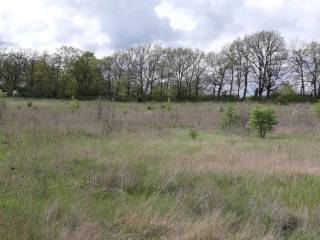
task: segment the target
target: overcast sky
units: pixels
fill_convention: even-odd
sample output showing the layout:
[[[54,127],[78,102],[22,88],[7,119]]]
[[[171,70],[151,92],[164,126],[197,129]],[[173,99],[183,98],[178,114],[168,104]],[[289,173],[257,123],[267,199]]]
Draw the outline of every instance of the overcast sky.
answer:
[[[288,42],[298,39],[303,41],[314,40],[320,40],[320,0],[185,0],[0,0],[0,46],[10,46],[39,49],[47,49],[51,51],[62,45],[69,45],[97,52],[98,56],[106,55],[117,49],[128,48],[141,43],[159,42],[166,46],[185,46],[207,50],[218,49],[225,43],[239,36],[256,31],[273,29],[280,31]]]

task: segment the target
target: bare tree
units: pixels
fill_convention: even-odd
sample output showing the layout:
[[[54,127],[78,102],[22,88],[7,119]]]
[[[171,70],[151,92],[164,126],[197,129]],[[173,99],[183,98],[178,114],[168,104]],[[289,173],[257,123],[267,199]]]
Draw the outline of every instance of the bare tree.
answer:
[[[305,67],[305,57],[304,52],[305,54],[303,47],[292,47],[290,51],[290,55],[289,62],[292,75],[293,76],[295,76],[297,83],[300,87],[300,94],[304,96],[305,95],[306,85],[305,83],[306,79],[306,71],[307,71]]]
[[[255,81],[258,85],[257,89],[258,95],[260,98],[266,90],[267,92],[267,97],[269,97],[281,75],[280,76],[284,62],[287,58],[287,52],[285,43],[283,37],[278,33],[274,31],[263,31],[245,37],[244,41],[245,45],[244,55],[250,63],[252,71],[255,77]]]
[[[221,52],[217,54],[212,52],[206,55],[207,72],[209,81],[213,86],[213,92],[212,94],[214,99],[216,95],[219,100],[225,83],[227,70],[229,69],[229,62],[227,54],[227,52],[223,51],[221,51]],[[218,89],[215,88],[218,87]]]
[[[202,80],[204,79],[205,72],[206,70],[205,59],[205,54],[202,52],[198,50],[196,51],[195,52],[195,57],[196,55],[195,61],[193,66],[195,79],[194,82],[195,95],[195,99],[197,100],[199,96],[199,92],[202,84]]]
[[[244,42],[240,39],[237,39],[231,44],[230,49],[233,53],[233,61],[236,80],[237,94],[237,99],[240,99],[240,94],[241,90],[243,91],[242,98],[243,99],[245,99],[247,94],[248,86],[248,81],[250,70],[250,64],[248,60],[248,56],[246,54],[249,52],[245,50],[245,46]]]
[[[305,46],[303,53],[304,53],[305,58],[304,63],[308,73],[309,77],[309,81],[311,85],[313,90],[312,91],[314,97],[320,96],[320,81],[319,77],[320,73],[320,43],[316,42],[312,42]]]

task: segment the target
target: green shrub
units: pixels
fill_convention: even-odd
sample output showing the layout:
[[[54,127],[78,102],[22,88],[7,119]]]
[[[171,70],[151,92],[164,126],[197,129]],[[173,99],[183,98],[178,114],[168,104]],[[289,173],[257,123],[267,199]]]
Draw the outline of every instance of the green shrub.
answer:
[[[28,102],[27,105],[28,107],[32,107],[33,105],[33,103],[32,102]]]
[[[265,138],[266,134],[273,130],[274,125],[276,125],[278,121],[277,120],[273,110],[271,108],[258,106],[252,110],[250,114],[249,125],[252,130],[256,130],[258,133],[260,137]]]
[[[80,102],[76,99],[75,99],[73,96],[70,104],[71,106],[72,113],[74,113],[79,110],[80,106]]]
[[[241,118],[239,112],[239,111],[234,105],[230,103],[226,108],[221,114],[220,119],[220,125],[223,130],[230,130],[240,126],[241,124]]]
[[[319,118],[320,120],[320,100],[316,103],[315,104],[315,108],[317,115]]]
[[[279,103],[283,104],[287,104],[296,100],[297,99],[297,95],[293,88],[289,83],[285,83],[281,88],[280,90],[277,94],[277,98],[276,98]]]
[[[193,130],[190,130],[189,134],[192,139],[195,140],[199,135],[199,134],[195,129],[191,129]]]

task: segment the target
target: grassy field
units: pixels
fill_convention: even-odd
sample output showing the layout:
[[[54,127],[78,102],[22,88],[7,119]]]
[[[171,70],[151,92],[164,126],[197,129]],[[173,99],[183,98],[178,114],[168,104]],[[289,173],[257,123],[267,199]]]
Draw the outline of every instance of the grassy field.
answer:
[[[69,101],[6,99],[6,109],[2,106],[0,124],[0,239],[20,240],[31,239],[99,240],[104,239],[177,239],[186,240],[263,239],[267,240],[280,239],[320,239],[320,123],[311,104],[296,104],[287,106],[273,105],[279,122],[274,132],[267,139],[261,139],[242,128],[232,133],[219,130],[219,116],[225,107],[224,103],[179,103],[175,104],[147,103],[115,103],[94,101],[80,102],[80,108],[73,111]],[[254,103],[238,103],[244,125]]]

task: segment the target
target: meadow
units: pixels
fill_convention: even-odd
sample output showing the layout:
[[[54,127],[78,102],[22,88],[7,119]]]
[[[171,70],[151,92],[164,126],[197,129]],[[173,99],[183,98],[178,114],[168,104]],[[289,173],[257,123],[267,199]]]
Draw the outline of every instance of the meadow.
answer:
[[[9,240],[39,239],[50,240],[61,239],[66,240],[137,239],[226,240],[231,239],[235,240],[260,239],[268,240],[285,239],[299,240],[320,239],[320,122],[311,103],[283,105],[268,104],[274,109],[279,122],[272,133],[265,140],[246,130],[249,111],[256,103],[249,102],[235,103],[241,114],[242,127],[231,132],[222,131],[219,126],[219,117],[226,107],[226,103],[127,103],[100,101],[86,101],[76,102],[57,100],[13,99],[5,99],[0,108],[0,239]]]

